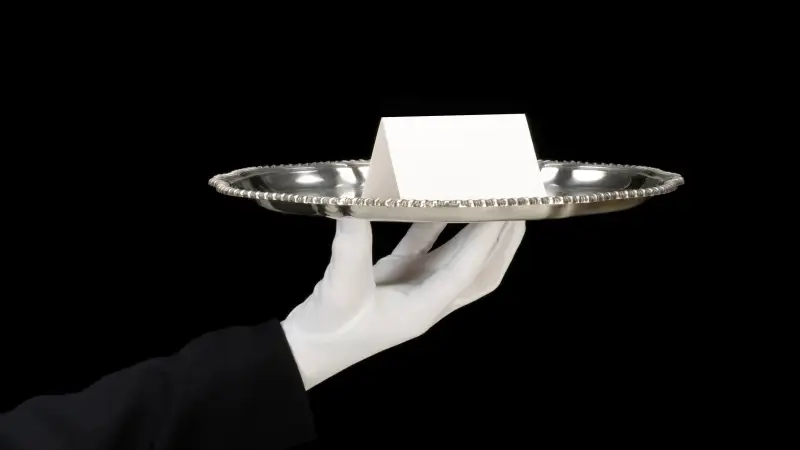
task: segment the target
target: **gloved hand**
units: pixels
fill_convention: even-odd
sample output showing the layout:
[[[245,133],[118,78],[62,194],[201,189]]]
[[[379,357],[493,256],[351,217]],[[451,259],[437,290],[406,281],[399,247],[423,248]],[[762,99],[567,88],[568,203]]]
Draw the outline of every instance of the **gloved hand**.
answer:
[[[332,247],[332,257],[323,278],[308,298],[294,309],[282,324],[307,390],[361,360],[420,335],[451,312],[484,296],[498,287],[524,235],[525,222],[493,222],[469,224],[449,241],[430,252],[445,224],[427,223],[414,223],[390,256],[381,259],[373,267],[372,258],[372,234],[370,222],[346,217],[337,221],[337,228]]]

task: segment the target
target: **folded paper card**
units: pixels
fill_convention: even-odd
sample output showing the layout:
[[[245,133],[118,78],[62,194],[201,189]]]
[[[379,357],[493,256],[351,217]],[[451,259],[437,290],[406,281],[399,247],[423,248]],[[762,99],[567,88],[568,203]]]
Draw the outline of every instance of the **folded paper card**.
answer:
[[[490,115],[383,117],[379,125],[363,195],[367,197],[388,198],[432,199],[441,200],[546,196],[527,120],[525,114],[498,114]]]

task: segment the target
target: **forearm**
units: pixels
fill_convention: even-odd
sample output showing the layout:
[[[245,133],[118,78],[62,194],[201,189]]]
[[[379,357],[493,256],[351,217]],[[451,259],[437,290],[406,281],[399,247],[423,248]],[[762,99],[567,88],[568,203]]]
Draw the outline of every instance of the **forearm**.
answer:
[[[0,448],[4,449],[165,449],[190,448],[194,450],[228,448],[284,448],[310,439],[313,435],[311,416],[302,382],[279,324],[273,321],[256,327],[235,327],[207,334],[195,340],[171,357],[150,360],[108,376],[81,392],[62,396],[43,396],[27,401],[14,410],[0,417]]]

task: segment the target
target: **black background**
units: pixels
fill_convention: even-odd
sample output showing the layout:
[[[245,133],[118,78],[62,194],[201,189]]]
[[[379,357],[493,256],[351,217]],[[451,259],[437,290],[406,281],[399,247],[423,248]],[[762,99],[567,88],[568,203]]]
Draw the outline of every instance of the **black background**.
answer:
[[[383,448],[392,443],[494,444],[503,449],[540,441],[667,439],[686,435],[701,426],[704,350],[696,348],[697,310],[690,279],[706,258],[701,248],[686,244],[693,231],[687,199],[692,190],[691,127],[685,119],[695,107],[679,86],[647,81],[593,79],[591,86],[572,82],[507,84],[502,95],[473,95],[475,84],[450,88],[451,95],[432,85],[437,95],[388,93],[385,83],[325,82],[314,71],[272,79],[269,69],[242,77],[239,66],[224,70],[201,66],[168,74],[132,68],[122,82],[106,82],[53,98],[52,114],[63,119],[34,135],[34,142],[62,143],[49,157],[46,171],[35,153],[25,175],[31,193],[39,193],[15,222],[9,245],[8,285],[23,301],[6,303],[5,328],[12,349],[5,352],[4,379],[15,388],[3,393],[4,410],[34,395],[77,391],[98,378],[147,358],[169,354],[205,331],[281,317],[308,295],[327,265],[335,222],[325,219],[278,215],[246,200],[220,195],[206,184],[211,175],[249,166],[369,157],[379,118],[392,115],[527,113],[539,158],[645,165],[683,174],[688,185],[624,213],[529,223],[524,242],[498,291],[444,319],[425,336],[367,359],[310,391],[320,438],[308,448]],[[404,233],[407,225],[375,224],[375,257],[388,253]]]

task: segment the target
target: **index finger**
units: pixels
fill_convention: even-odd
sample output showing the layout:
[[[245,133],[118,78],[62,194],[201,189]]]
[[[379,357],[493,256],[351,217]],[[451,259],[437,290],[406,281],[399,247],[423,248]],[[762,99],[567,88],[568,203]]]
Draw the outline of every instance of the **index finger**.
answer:
[[[483,268],[493,250],[508,227],[506,222],[486,222],[470,224],[449,241],[430,254],[431,259],[426,262],[426,269],[432,272],[419,288],[419,297],[425,301],[442,302],[446,304],[453,300],[459,293],[468,287]]]
[[[439,236],[446,226],[446,223],[414,223],[391,254],[394,256],[416,256],[426,253],[432,248]]]

